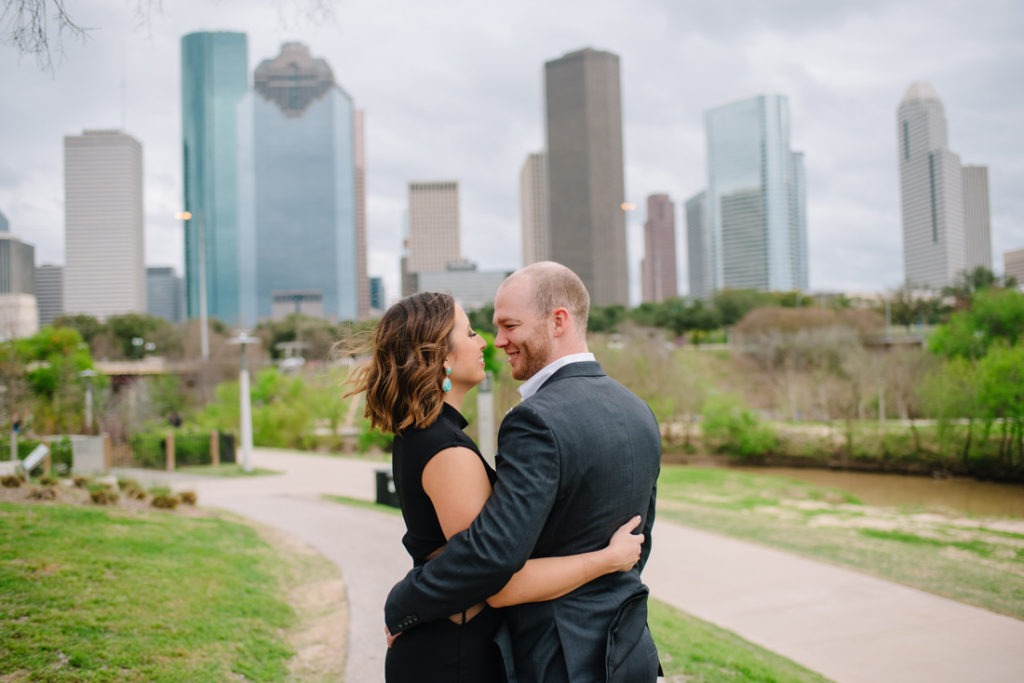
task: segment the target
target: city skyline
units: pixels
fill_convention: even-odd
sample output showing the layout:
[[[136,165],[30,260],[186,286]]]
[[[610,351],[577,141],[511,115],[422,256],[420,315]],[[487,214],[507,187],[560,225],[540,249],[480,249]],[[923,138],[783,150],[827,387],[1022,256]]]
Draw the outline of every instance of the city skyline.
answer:
[[[543,147],[543,62],[587,45],[621,56],[627,200],[639,204],[648,193],[690,198],[703,187],[706,170],[702,124],[704,110],[763,92],[778,92],[790,98],[794,148],[806,151],[812,290],[879,290],[896,288],[903,280],[898,177],[891,109],[910,82],[927,79],[941,94],[952,126],[950,144],[966,164],[988,166],[994,265],[1000,270],[1003,252],[1024,246],[1024,199],[1013,189],[1024,183],[1024,143],[1017,127],[1024,105],[1014,86],[1024,59],[1014,47],[1024,22],[1024,11],[1010,3],[990,6],[985,14],[962,7],[936,14],[923,3],[863,5],[798,3],[781,10],[752,5],[750,12],[682,3],[651,2],[648,17],[611,2],[588,3],[585,18],[570,4],[552,8],[529,1],[498,22],[488,9],[454,1],[428,9],[410,4],[396,23],[391,9],[336,4],[337,21],[317,27],[292,15],[283,22],[274,7],[247,7],[242,21],[237,0],[182,2],[153,13],[144,27],[122,2],[98,0],[78,10],[80,24],[98,27],[86,43],[65,41],[65,58],[48,74],[7,46],[0,47],[0,65],[15,96],[0,103],[0,208],[24,240],[37,246],[37,263],[63,263],[60,194],[60,139],[85,128],[122,128],[146,147],[146,264],[182,267],[182,228],[173,217],[182,195],[177,46],[183,34],[204,30],[232,30],[249,34],[250,73],[257,55],[274,54],[282,42],[299,39],[328,61],[367,111],[367,208],[370,275],[384,275],[386,292],[396,293],[406,182],[419,178],[444,177],[460,180],[465,231],[462,253],[485,269],[516,267],[520,252],[517,174],[526,154]],[[629,214],[629,263],[634,301],[638,300],[643,211]],[[685,248],[678,248],[680,282],[687,282]],[[653,73],[673,72],[671,87]]]

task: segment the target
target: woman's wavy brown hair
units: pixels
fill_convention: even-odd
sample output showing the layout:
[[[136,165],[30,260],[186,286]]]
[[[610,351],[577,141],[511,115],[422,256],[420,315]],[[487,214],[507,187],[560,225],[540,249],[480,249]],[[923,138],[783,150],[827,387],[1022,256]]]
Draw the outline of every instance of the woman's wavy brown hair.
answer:
[[[449,352],[451,336],[455,319],[455,301],[449,294],[426,292],[406,297],[389,308],[377,325],[372,342],[372,358],[355,372],[350,382],[356,386],[349,395],[366,392],[365,417],[369,418],[372,428],[400,435],[408,427],[423,428],[433,423],[442,411],[443,395],[441,387],[444,376],[443,363]]]

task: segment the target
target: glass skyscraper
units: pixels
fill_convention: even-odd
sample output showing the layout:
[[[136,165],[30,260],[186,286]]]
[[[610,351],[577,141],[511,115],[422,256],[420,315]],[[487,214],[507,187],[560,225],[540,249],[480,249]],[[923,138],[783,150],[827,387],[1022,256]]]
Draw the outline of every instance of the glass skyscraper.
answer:
[[[312,58],[306,45],[285,42],[277,58],[263,61],[255,71],[254,89],[238,106],[239,246],[241,319],[246,326],[271,316],[274,295],[290,292],[320,293],[324,316],[334,319],[355,320],[359,315],[359,248],[357,236],[355,111],[352,98],[335,83],[332,71],[324,60]]]
[[[188,318],[198,317],[200,309],[199,261],[205,262],[205,281],[208,315],[234,325],[239,322],[239,270],[237,196],[238,184],[236,138],[237,105],[247,91],[248,73],[247,39],[245,34],[232,32],[199,32],[183,36],[181,46],[183,162],[184,168],[184,209],[192,214],[192,218],[185,222],[185,256],[186,306]],[[200,250],[200,234],[204,245]]]
[[[767,291],[807,290],[808,270],[803,154],[790,151],[788,101],[783,95],[762,95],[709,110],[705,115],[708,157],[708,186],[706,198],[707,243],[712,289],[745,288]]]

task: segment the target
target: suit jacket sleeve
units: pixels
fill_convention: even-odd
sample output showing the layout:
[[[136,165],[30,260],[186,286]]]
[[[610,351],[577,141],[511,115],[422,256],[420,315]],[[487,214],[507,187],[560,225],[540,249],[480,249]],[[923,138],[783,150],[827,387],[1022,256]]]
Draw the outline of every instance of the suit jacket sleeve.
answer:
[[[641,554],[639,562],[639,570],[641,574],[645,567],[651,552],[652,546],[652,533],[655,516],[656,494],[657,485],[656,482],[652,487],[648,509],[643,520],[643,531],[645,539],[641,549]]]
[[[482,601],[498,592],[529,558],[553,504],[558,487],[560,458],[556,442],[546,423],[525,403],[510,411],[499,430],[498,478],[491,496],[470,528],[453,536],[440,556],[413,570],[392,589],[385,606],[385,621],[391,633],[398,633],[419,623],[445,617]]]

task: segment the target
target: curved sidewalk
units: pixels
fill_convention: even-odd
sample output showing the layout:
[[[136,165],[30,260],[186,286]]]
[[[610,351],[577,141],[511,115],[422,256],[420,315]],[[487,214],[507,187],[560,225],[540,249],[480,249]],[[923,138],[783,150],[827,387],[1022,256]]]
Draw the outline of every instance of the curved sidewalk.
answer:
[[[752,544],[660,521],[654,529],[654,549],[644,576],[655,597],[791,659],[839,683],[913,683],[1024,682],[1024,622],[834,566]],[[241,479],[190,478],[204,505],[218,506],[282,529],[313,545],[341,569],[351,610],[346,675],[348,683],[382,682],[384,653],[382,607],[389,589],[411,566],[400,543],[404,528],[400,517],[322,501],[318,496],[327,493],[372,501],[375,490],[374,470],[386,464],[265,449],[256,449],[253,463],[285,474]]]

